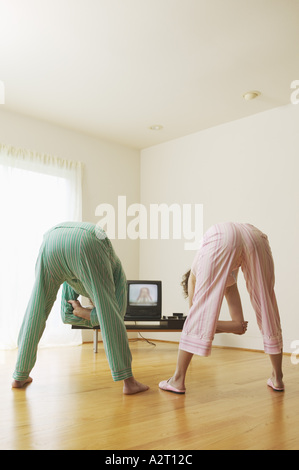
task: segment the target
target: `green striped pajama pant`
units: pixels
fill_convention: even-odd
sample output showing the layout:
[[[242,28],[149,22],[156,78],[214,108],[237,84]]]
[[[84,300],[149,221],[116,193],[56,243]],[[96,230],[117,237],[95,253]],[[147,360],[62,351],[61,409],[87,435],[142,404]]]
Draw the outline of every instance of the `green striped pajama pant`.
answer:
[[[120,260],[116,255],[110,241],[102,230],[93,224],[72,222],[58,225],[45,234],[36,264],[36,279],[21,328],[18,341],[18,354],[16,366],[13,376],[15,380],[22,381],[27,379],[36,361],[38,344],[45,328],[47,318],[56,299],[59,288],[63,283],[61,312],[64,323],[92,327],[100,325],[105,351],[114,381],[123,380],[133,376],[131,367],[132,357],[129,347],[127,333],[123,319],[125,314],[127,289],[126,278]],[[67,301],[77,299],[81,295],[89,298],[95,307],[91,312],[91,317],[90,321],[79,318],[72,314],[73,308]]]

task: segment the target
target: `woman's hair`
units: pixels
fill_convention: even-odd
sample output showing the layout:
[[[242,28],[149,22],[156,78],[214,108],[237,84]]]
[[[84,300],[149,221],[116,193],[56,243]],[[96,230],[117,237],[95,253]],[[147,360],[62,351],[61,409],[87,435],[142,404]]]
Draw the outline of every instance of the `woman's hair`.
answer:
[[[188,282],[191,272],[191,269],[182,276],[182,280],[181,285],[183,287],[184,297],[187,298],[188,298]]]

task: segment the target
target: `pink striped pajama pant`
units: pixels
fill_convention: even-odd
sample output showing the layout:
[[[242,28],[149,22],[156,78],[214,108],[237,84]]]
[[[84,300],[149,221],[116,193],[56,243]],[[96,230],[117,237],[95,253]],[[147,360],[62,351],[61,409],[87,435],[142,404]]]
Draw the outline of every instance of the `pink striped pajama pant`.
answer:
[[[229,276],[234,269],[241,267],[245,279],[251,302],[256,314],[257,322],[263,337],[265,352],[269,354],[279,354],[282,350],[282,336],[279,313],[274,288],[274,265],[272,255],[267,236],[255,227],[249,224],[229,223],[223,223],[212,226],[206,233],[203,238],[201,247],[196,255],[195,266],[196,283],[192,306],[185,322],[180,341],[180,349],[197,355],[210,356],[213,341],[227,283]]]

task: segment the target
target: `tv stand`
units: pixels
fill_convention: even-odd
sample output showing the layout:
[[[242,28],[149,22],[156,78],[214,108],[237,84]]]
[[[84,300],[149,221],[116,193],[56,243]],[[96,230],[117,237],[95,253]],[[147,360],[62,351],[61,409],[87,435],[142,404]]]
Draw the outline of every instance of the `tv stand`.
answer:
[[[162,317],[161,320],[149,321],[150,320],[144,321],[129,321],[125,320],[125,325],[128,332],[178,332],[182,331],[182,330],[186,317],[181,318],[171,317]],[[94,342],[93,340],[94,348],[94,352],[97,353],[98,351],[98,333],[101,327],[99,326],[93,328],[94,332]],[[72,325],[72,329],[89,329],[91,328]]]

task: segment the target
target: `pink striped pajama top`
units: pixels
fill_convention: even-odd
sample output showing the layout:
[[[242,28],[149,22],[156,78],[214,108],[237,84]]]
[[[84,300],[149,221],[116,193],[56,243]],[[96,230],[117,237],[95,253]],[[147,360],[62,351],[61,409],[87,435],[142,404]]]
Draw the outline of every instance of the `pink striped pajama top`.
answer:
[[[191,269],[196,278],[196,283],[192,306],[185,322],[180,341],[180,349],[197,355],[210,356],[213,341],[226,287],[236,282],[239,266],[241,268],[245,279],[251,302],[256,314],[257,322],[263,337],[265,352],[269,354],[279,354],[282,350],[282,336],[279,313],[274,288],[274,265],[272,255],[267,236],[251,224],[229,223],[214,224],[205,234],[199,250],[196,255]]]

